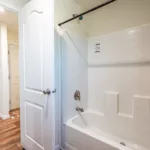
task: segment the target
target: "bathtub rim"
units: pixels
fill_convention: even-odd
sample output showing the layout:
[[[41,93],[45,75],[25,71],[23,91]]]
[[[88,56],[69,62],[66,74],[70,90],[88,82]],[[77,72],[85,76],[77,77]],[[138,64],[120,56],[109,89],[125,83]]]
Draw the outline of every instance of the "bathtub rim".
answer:
[[[90,128],[83,128],[73,123],[73,120],[77,119],[81,115],[91,114],[95,115],[104,116],[104,114],[97,112],[89,110],[86,111],[82,113],[78,112],[78,115],[75,116],[67,121],[64,125],[65,125],[73,129],[78,130],[78,131],[83,133],[84,134],[89,136],[95,139],[100,140],[100,141],[105,143],[113,147],[118,149],[119,150],[149,150],[143,147],[132,143],[125,140],[121,140],[126,143],[129,142],[132,147],[124,146],[120,145],[120,143],[118,143],[115,141],[113,141],[113,137],[114,138],[117,136],[109,135],[109,134],[104,132],[100,130],[99,131],[103,133],[107,136],[108,135],[112,137],[112,140],[108,139],[106,138],[108,137],[104,137],[95,133],[91,130],[88,129]]]

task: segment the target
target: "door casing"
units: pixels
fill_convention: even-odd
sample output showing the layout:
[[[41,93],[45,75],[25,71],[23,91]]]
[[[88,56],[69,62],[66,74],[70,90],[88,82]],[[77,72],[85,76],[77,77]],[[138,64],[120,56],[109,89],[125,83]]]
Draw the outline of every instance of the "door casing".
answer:
[[[8,53],[9,61],[9,79],[10,85],[9,83],[10,95],[10,110],[16,109],[20,107],[20,86],[19,81],[20,83],[19,76],[19,46],[14,44],[8,44],[8,48],[9,54]]]

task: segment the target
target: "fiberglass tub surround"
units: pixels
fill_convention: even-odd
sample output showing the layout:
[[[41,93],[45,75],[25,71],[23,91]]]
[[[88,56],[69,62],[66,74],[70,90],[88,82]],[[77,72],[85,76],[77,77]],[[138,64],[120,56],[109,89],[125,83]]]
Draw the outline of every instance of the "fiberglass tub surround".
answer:
[[[134,144],[128,141],[115,136],[111,135],[108,133],[104,132],[103,127],[100,127],[104,125],[102,124],[104,123],[100,122],[101,114],[94,112],[85,112],[81,114],[80,114],[69,120],[68,121],[66,124],[66,129],[65,127],[66,135],[66,149],[69,150],[70,148],[74,150],[85,150],[83,149],[89,150],[93,149],[94,150],[99,150],[100,148],[104,150],[147,150],[149,150],[145,148]]]
[[[86,94],[86,90],[83,92],[78,87],[80,85],[71,84],[72,91],[70,92],[70,98],[65,97],[72,105],[72,110],[69,106],[65,105],[65,111],[73,111],[71,116],[67,118],[64,122],[67,122],[65,126],[65,135],[66,137],[65,144],[68,149],[74,149],[78,150],[91,149],[98,150],[98,148],[109,149],[114,150],[119,149],[136,150],[141,150],[150,149],[150,141],[149,143],[150,135],[150,91],[149,93],[150,85],[147,80],[150,75],[150,50],[149,52],[150,45],[149,41],[150,37],[150,24],[130,29],[96,37],[90,38],[88,40],[88,67],[87,65],[88,73],[88,97],[84,98]],[[81,94],[81,109],[83,104],[87,107],[83,107],[85,111],[82,115],[76,115],[78,114],[75,110],[77,105],[73,98],[73,94],[76,89],[80,90]],[[95,47],[100,44],[100,52],[96,52]],[[81,88],[86,89],[86,85],[85,87],[83,83]],[[79,76],[79,72],[76,77],[76,80]],[[68,82],[68,89],[70,86]]]

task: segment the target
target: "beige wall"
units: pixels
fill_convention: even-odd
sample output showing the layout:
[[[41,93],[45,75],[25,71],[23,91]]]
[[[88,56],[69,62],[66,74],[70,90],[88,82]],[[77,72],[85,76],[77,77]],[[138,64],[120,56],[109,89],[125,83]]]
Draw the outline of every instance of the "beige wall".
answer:
[[[150,23],[150,16],[149,18],[150,10],[150,0],[119,0],[115,2],[110,4],[87,15],[85,15],[83,21],[80,22],[76,20],[66,24],[62,26],[62,27],[67,29],[72,32],[75,33],[89,37],[98,36],[104,34],[110,33],[123,30],[128,28],[135,27]],[[72,17],[72,14],[76,13],[78,14],[90,8],[103,2],[105,1],[103,0],[95,0],[94,3],[92,1],[88,0],[62,0],[64,1],[59,0],[55,0],[55,25],[59,24],[58,23],[63,21]]]
[[[8,44],[13,44],[18,45],[18,33],[11,31],[8,29]]]
[[[145,24],[150,23],[150,16],[149,18],[150,10],[150,0],[119,0],[115,2],[93,12],[87,15],[84,21],[86,22],[85,24],[86,32],[89,37],[102,35],[103,34],[114,32],[129,28],[139,26],[143,24]],[[87,4],[89,0],[85,3]]]

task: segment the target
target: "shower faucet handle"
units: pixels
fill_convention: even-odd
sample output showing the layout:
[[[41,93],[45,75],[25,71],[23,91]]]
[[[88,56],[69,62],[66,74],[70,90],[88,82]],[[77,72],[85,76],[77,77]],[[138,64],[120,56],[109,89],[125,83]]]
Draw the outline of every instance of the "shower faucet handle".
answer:
[[[78,108],[77,106],[76,111],[84,112],[84,109],[79,107]]]
[[[81,91],[77,90],[76,91],[74,94],[74,99],[80,101],[81,95],[80,97],[80,92]]]

